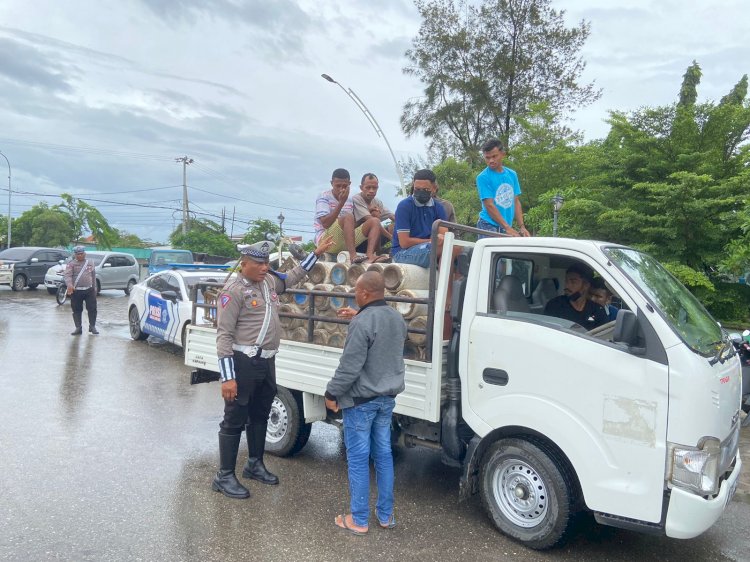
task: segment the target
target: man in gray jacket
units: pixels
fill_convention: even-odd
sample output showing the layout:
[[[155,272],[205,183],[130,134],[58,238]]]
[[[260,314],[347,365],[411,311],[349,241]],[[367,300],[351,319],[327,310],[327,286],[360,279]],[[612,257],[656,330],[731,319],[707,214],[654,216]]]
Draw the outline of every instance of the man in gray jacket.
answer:
[[[358,279],[355,288],[355,296],[359,311],[348,308],[339,311],[339,316],[352,318],[339,365],[325,392],[326,407],[334,411],[343,410],[344,438],[347,452],[351,513],[338,515],[335,520],[336,525],[360,536],[368,531],[369,517],[369,456],[373,458],[377,478],[378,496],[375,513],[382,528],[394,528],[396,523],[393,512],[394,500],[394,476],[391,446],[391,421],[396,395],[404,390],[404,364],[402,352],[407,333],[406,325],[401,315],[384,301],[384,281],[380,272],[368,271]]]

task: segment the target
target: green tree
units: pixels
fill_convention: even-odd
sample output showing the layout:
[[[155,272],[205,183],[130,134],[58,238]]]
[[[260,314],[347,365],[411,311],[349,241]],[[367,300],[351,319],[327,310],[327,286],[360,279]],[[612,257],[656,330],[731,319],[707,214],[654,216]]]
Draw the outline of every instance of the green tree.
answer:
[[[590,32],[589,24],[583,21],[571,29],[564,25],[564,11],[553,10],[550,0],[484,0],[478,7],[465,0],[416,0],[415,4],[422,18],[420,29],[406,55],[409,61],[403,72],[419,79],[424,85],[424,96],[410,100],[405,104],[401,118],[402,129],[408,136],[421,132],[429,139],[430,148],[442,156],[449,155],[477,160],[479,147],[489,137],[499,137],[507,143],[514,138],[517,121],[527,115],[533,103],[546,102],[555,115],[562,115],[596,100],[601,93],[590,84],[579,83],[585,65],[580,52]]]
[[[32,225],[32,235],[29,241],[29,245],[36,246],[49,246],[54,247],[67,245],[70,241],[70,227],[69,223],[64,215],[51,209],[49,209],[37,215],[33,220]]]
[[[113,246],[135,248],[148,248],[151,244],[147,240],[143,240],[137,235],[124,231],[116,230],[116,234],[117,236],[113,243]]]
[[[250,222],[248,231],[243,238],[242,242],[246,244],[252,244],[267,239],[266,234],[268,233],[274,236],[278,235],[280,232],[279,224],[267,219],[256,219]]]
[[[56,209],[67,214],[73,229],[75,239],[77,240],[82,238],[85,231],[88,230],[96,240],[98,246],[110,249],[116,240],[117,236],[116,230],[111,227],[99,210],[84,201],[77,199],[64,192],[61,196],[63,203],[55,206]]]
[[[75,234],[67,214],[63,213],[56,206],[50,207],[43,201],[23,213],[12,221],[12,241],[15,246],[23,246],[32,245],[51,246],[66,245],[75,239]]]
[[[236,255],[236,246],[217,223],[206,219],[191,219],[188,224],[188,228],[186,234],[182,234],[182,228],[180,225],[170,236],[170,241],[173,247],[180,249],[186,249],[190,250],[194,253],[206,253],[211,255],[231,257]]]

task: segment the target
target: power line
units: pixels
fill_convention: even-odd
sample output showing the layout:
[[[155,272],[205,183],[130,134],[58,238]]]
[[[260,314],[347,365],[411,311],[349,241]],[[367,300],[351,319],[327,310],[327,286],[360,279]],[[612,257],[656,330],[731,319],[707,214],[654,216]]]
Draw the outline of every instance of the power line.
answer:
[[[161,161],[167,161],[172,159],[170,157],[138,153],[97,148],[58,144],[9,138],[0,138],[0,142],[7,144],[15,144],[48,149],[72,152],[79,152],[102,155],[107,155],[140,159],[147,159]]]

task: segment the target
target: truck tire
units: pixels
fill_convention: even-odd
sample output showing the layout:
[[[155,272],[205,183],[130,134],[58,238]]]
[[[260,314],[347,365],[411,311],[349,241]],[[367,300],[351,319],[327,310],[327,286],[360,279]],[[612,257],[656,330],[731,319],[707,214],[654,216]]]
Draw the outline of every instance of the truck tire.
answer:
[[[304,423],[301,396],[294,394],[284,387],[278,386],[276,395],[273,401],[268,420],[268,427],[266,437],[266,451],[276,456],[283,457],[290,456],[300,451],[308,441],[312,427],[311,423]]]
[[[148,335],[141,331],[139,322],[140,318],[136,306],[131,306],[128,316],[129,323],[129,327],[130,335],[133,340],[140,341],[147,339]]]
[[[26,277],[22,274],[18,274],[14,276],[11,287],[12,291],[18,291],[22,290],[26,285],[26,281],[27,283]]]
[[[560,543],[564,538],[574,514],[575,496],[573,480],[566,466],[553,451],[541,442],[514,438],[500,440],[489,447],[482,460],[480,479],[480,489],[483,506],[497,528],[505,534],[521,542],[528,547],[540,550],[550,548]]]

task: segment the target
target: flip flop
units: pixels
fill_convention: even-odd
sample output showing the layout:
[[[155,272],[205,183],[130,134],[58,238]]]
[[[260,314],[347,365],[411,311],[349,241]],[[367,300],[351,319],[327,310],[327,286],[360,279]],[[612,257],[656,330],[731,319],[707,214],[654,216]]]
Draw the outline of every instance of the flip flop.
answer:
[[[396,527],[396,523],[395,514],[391,514],[391,515],[386,522],[383,522],[379,520],[379,524],[381,528],[388,529],[392,529]]]
[[[387,255],[379,255],[370,263],[382,263],[389,262],[391,258]]]
[[[336,526],[340,528],[350,532],[355,535],[360,536],[367,534],[368,529],[366,526],[364,531],[360,531],[349,525],[347,521],[347,514],[340,514],[335,517],[334,522]],[[351,524],[354,524],[353,520]]]
[[[359,264],[364,262],[367,260],[366,256],[357,256],[350,262],[353,264]]]

